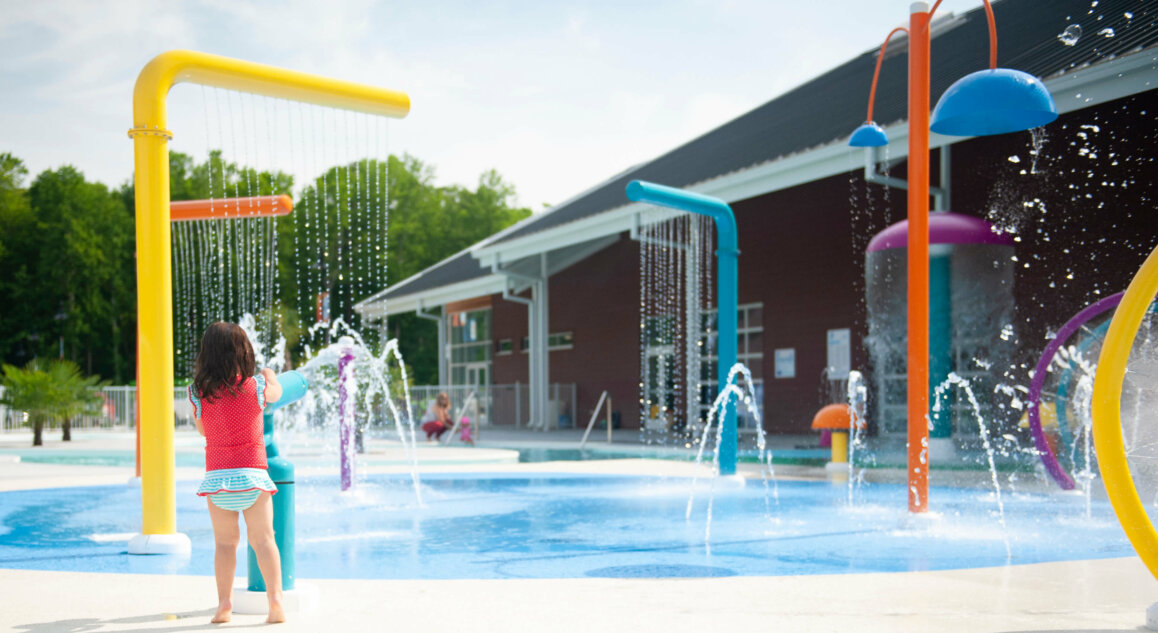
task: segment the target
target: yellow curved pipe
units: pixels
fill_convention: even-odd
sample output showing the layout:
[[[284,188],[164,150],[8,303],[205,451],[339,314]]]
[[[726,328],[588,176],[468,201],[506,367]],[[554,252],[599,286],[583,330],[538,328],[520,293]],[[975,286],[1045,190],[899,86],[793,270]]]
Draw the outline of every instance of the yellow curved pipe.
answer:
[[[406,93],[353,83],[271,66],[188,50],[174,50],[160,54],[147,63],[139,75],[134,90],[134,127],[165,130],[166,121],[166,97],[169,90],[178,83],[193,83],[347,110],[397,118],[406,117],[410,108],[410,99]]]
[[[1153,575],[1158,579],[1158,534],[1150,520],[1131,477],[1123,440],[1120,415],[1122,387],[1132,346],[1145,314],[1158,291],[1158,248],[1154,249],[1131,282],[1114,314],[1099,357],[1094,386],[1092,409],[1094,440],[1101,472],[1108,495],[1120,522],[1134,549]]]
[[[407,94],[184,49],[159,54],[143,68],[134,87],[133,104],[134,128],[128,133],[134,140],[138,306],[141,486],[143,535],[176,534],[176,507],[174,473],[173,351],[168,142],[172,134],[167,130],[166,100],[169,90],[177,83],[193,83],[384,116],[405,117],[411,105]]]

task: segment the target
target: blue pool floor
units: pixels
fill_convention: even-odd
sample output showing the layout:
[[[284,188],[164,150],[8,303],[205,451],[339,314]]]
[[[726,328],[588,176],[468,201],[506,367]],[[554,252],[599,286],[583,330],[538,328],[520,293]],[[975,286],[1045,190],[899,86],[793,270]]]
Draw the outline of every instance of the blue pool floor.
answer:
[[[905,490],[892,484],[864,485],[854,489],[850,506],[848,488],[820,482],[749,480],[747,484],[697,482],[682,478],[489,473],[424,475],[417,493],[409,476],[371,475],[362,478],[355,490],[342,494],[334,477],[305,478],[296,485],[298,518],[296,541],[299,578],[450,579],[774,576],[954,569],[1129,556],[1133,553],[1107,503],[1092,502],[1088,515],[1085,499],[1072,494],[1003,493],[1004,514],[1000,514],[992,490],[933,488],[934,513],[916,518],[904,509]],[[195,482],[178,482],[178,528],[194,543],[191,557],[127,555],[127,540],[140,526],[140,491],[129,485],[0,492],[0,567],[20,569],[212,575],[213,539],[204,500],[194,495]]]

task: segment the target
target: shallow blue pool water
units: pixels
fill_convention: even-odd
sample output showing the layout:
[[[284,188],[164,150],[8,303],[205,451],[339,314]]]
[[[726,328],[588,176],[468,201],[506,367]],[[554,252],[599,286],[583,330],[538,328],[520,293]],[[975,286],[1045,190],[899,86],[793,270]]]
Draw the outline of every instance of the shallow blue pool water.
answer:
[[[1108,504],[1095,502],[1088,518],[1084,498],[1069,494],[1038,495],[1003,491],[1005,527],[1001,525],[992,491],[934,488],[931,492],[933,514],[915,518],[907,513],[905,489],[891,484],[860,487],[850,508],[847,488],[820,482],[782,482],[767,490],[758,480],[745,486],[699,482],[690,519],[684,518],[692,486],[689,480],[615,476],[455,474],[422,477],[420,506],[409,476],[369,476],[351,493],[339,494],[336,477],[313,478],[298,482],[297,574],[299,578],[483,578],[676,577],[789,575],[947,569],[1126,556],[1133,554]],[[112,486],[0,493],[0,567],[51,570],[212,575],[213,538],[204,501],[194,495],[194,482],[178,483],[178,529],[193,540],[191,557],[127,555],[127,539],[140,528],[140,492],[136,487]],[[239,553],[239,574],[244,570],[244,551]],[[712,501],[709,533],[708,500]]]

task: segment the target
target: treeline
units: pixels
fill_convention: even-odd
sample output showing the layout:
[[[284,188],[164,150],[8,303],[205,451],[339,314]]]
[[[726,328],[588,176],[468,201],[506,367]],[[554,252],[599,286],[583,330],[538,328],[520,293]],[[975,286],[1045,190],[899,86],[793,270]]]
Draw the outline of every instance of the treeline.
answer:
[[[122,385],[131,382],[135,374],[136,319],[134,193],[129,181],[114,190],[87,179],[71,165],[45,171],[28,182],[28,170],[17,156],[0,154],[0,344],[0,361],[20,366],[35,358],[63,358],[75,361],[84,372]],[[381,193],[389,205],[387,283],[400,281],[530,214],[530,210],[514,206],[515,190],[494,171],[484,172],[475,188],[434,186],[434,168],[406,155],[361,166],[383,171],[387,185]],[[224,161],[218,151],[202,164],[176,151],[169,157],[172,200],[232,196],[239,182],[247,183],[242,195],[292,193],[295,184],[289,174],[261,172]],[[304,240],[293,240],[293,215],[277,219],[279,279],[276,307],[291,330],[313,319],[298,302],[296,268],[317,255],[303,251]],[[404,315],[390,319],[390,336],[400,336],[401,350],[415,373],[414,382],[431,384],[437,380],[436,335],[431,322]],[[345,224],[331,233],[358,235],[375,228],[356,226],[358,214],[345,214]],[[339,178],[350,166],[336,165],[303,189],[306,196],[326,177]],[[343,270],[337,261],[329,270],[334,280],[355,278],[355,271]],[[348,316],[352,302],[334,306],[335,314]],[[360,292],[373,293],[384,288],[362,288]],[[346,293],[354,301],[364,298]]]

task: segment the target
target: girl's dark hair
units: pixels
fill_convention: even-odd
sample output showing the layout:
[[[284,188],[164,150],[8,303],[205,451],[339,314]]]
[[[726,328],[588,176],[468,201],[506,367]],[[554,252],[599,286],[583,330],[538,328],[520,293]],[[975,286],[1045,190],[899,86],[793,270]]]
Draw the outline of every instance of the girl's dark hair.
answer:
[[[216,322],[209,326],[202,337],[194,371],[194,386],[200,398],[208,401],[220,395],[221,390],[225,390],[234,395],[238,395],[238,388],[243,381],[255,373],[256,365],[253,349],[244,331],[236,324],[224,322]]]

